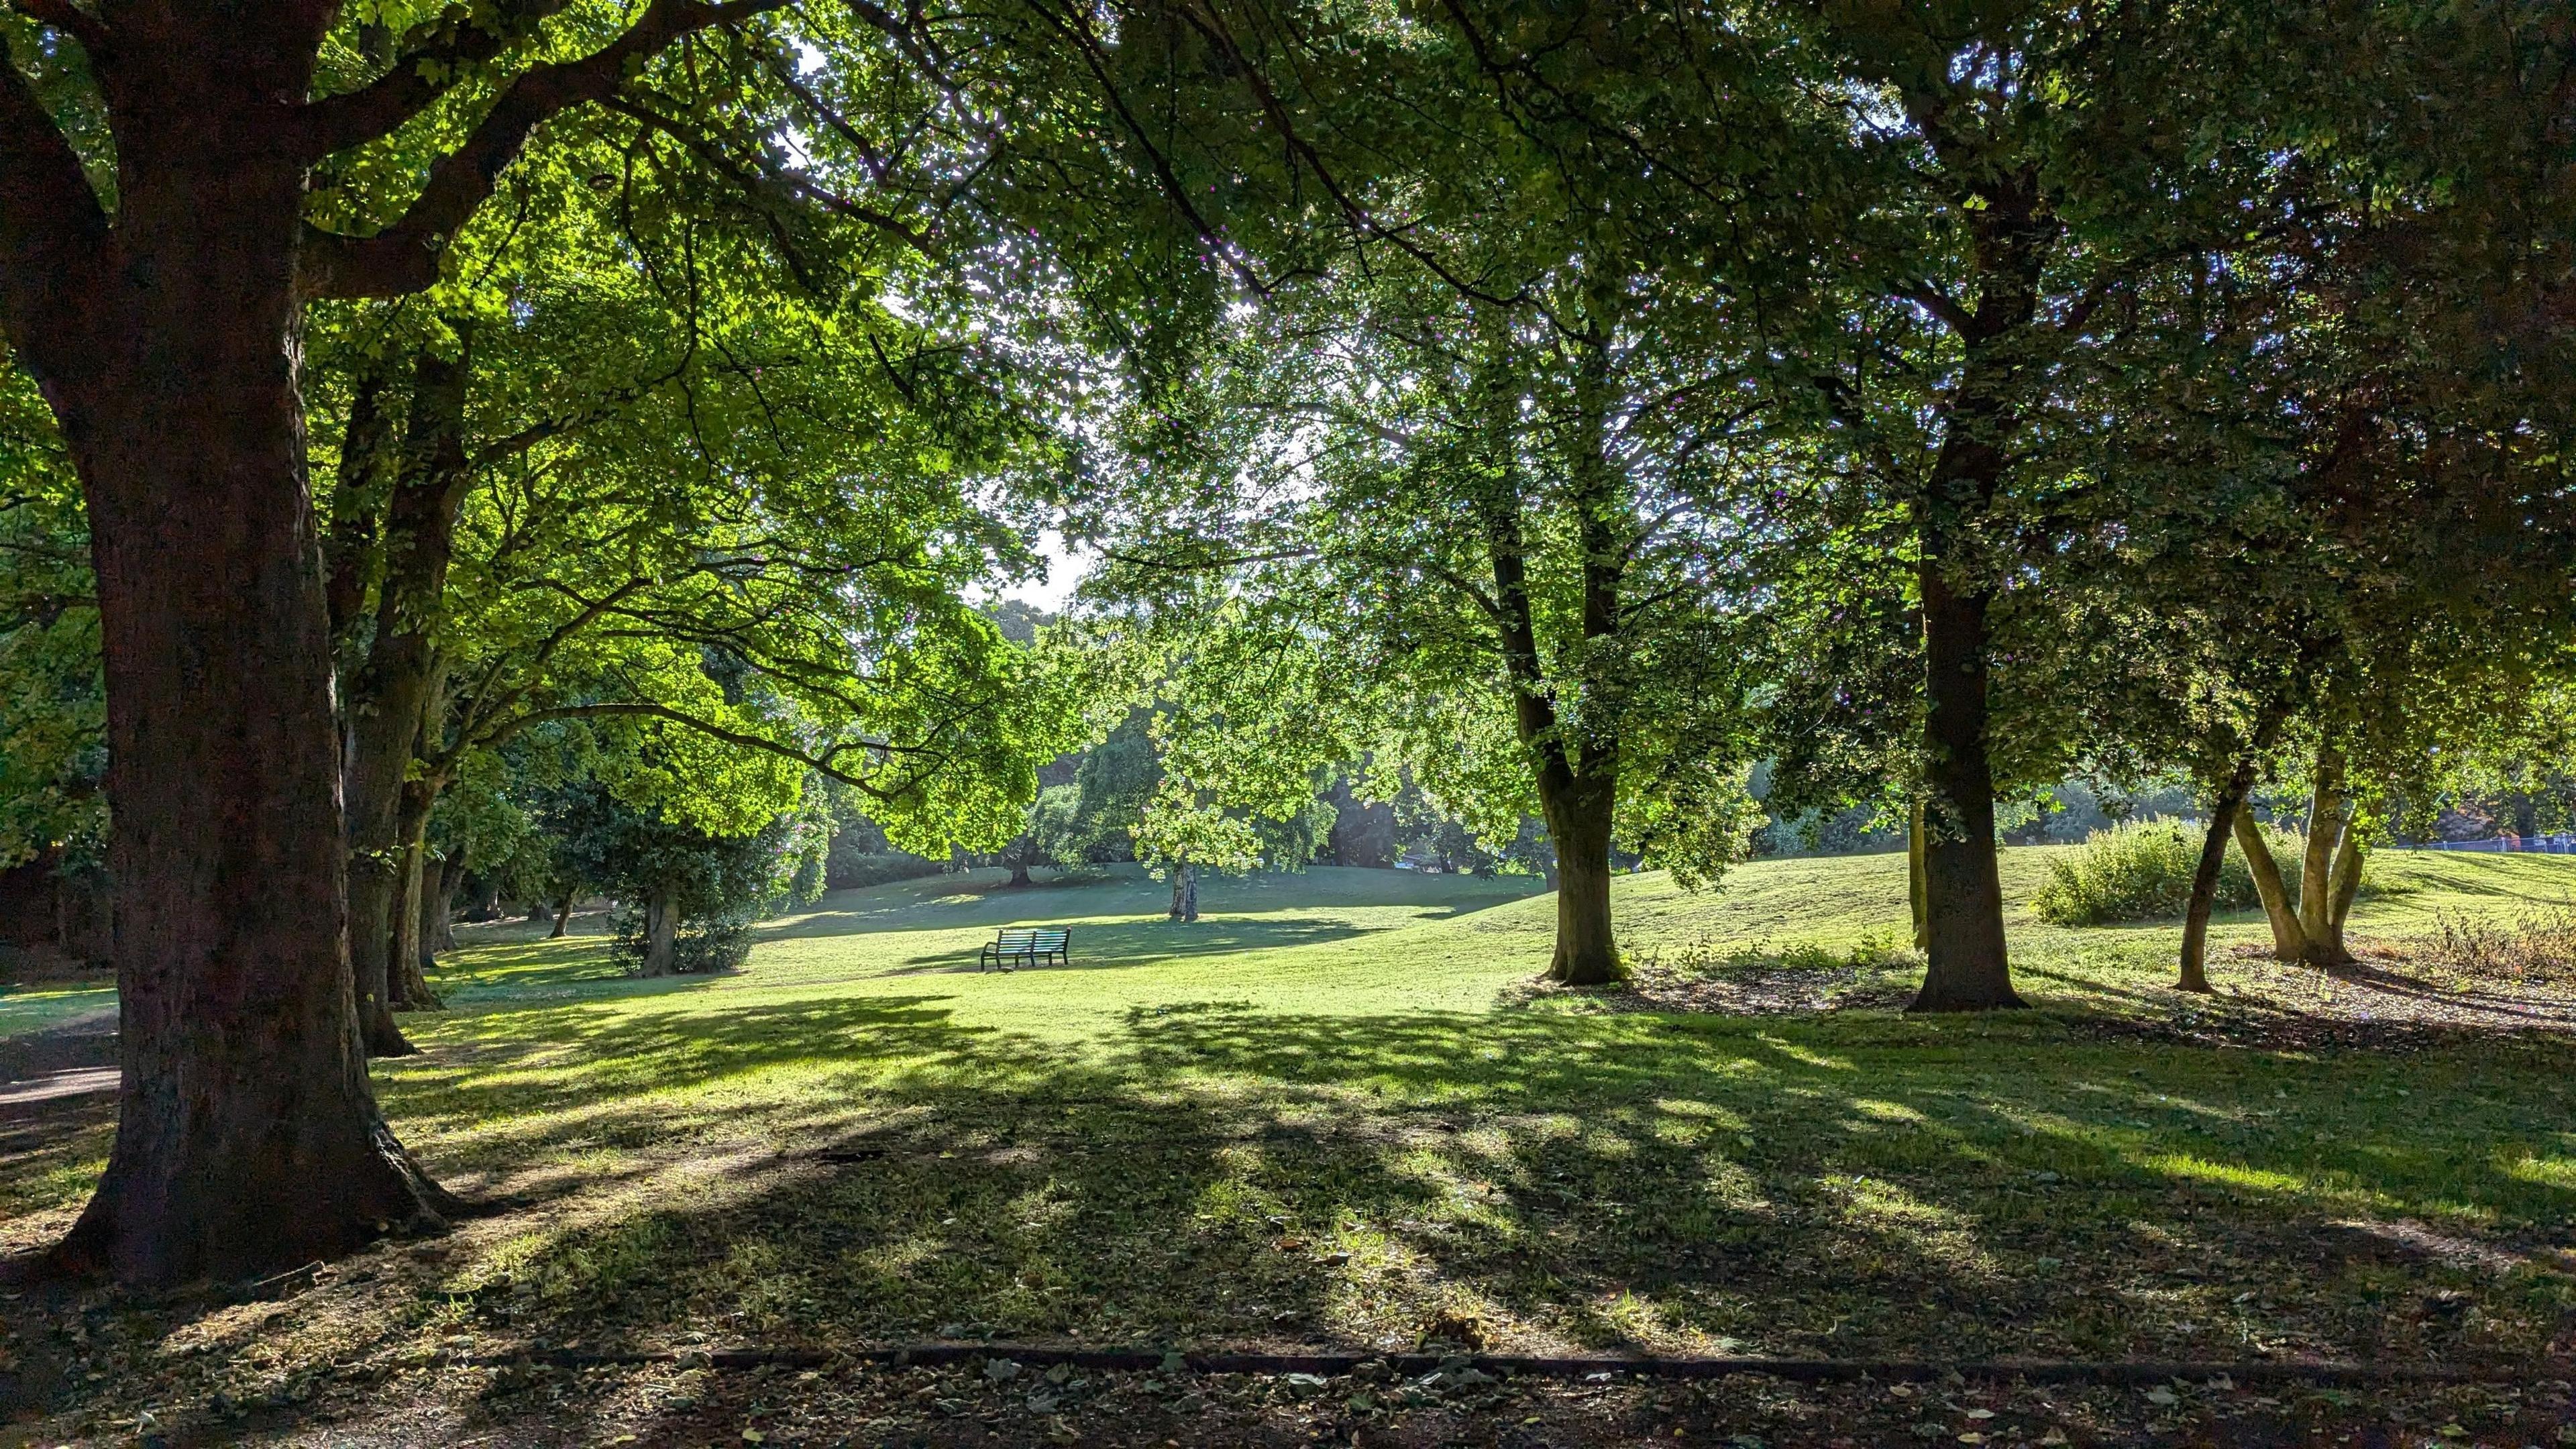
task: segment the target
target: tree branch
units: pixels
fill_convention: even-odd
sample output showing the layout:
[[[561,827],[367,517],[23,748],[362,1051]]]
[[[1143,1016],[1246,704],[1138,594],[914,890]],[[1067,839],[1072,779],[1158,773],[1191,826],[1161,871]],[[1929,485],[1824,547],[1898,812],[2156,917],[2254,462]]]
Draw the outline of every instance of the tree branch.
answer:
[[[757,205],[778,205],[782,199],[771,193],[784,192],[810,200],[826,210],[861,223],[899,240],[912,250],[928,255],[932,249],[929,238],[906,224],[901,218],[850,199],[819,183],[800,170],[774,163],[748,165],[727,154],[714,138],[683,122],[644,105],[610,98],[602,104],[678,142],[708,168],[725,177]]]
[[[297,110],[294,143],[308,163],[391,133],[448,93],[473,65],[492,60],[517,43],[535,36],[542,21],[566,8],[570,0],[506,0],[497,11],[478,18],[473,7],[455,3],[404,36],[392,66],[376,80],[355,90],[317,98]]]
[[[43,25],[68,35],[80,44],[95,63],[109,47],[109,30],[101,20],[82,10],[70,0],[9,0],[11,8]]]
[[[48,337],[75,323],[83,299],[93,294],[92,279],[107,232],[107,219],[75,152],[0,40],[0,298],[11,343],[41,367]]]
[[[439,258],[487,197],[537,126],[561,112],[614,95],[635,68],[688,34],[784,8],[791,0],[731,0],[717,5],[698,0],[654,0],[646,14],[610,45],[576,61],[535,65],[506,84],[478,126],[456,150],[437,160],[421,193],[400,219],[371,236],[360,237],[307,228],[300,263],[307,296],[397,296],[427,288],[437,279]]]
[[[1896,289],[1894,295],[1901,300],[1912,302],[1929,313],[1963,340],[1975,337],[1976,320],[1963,306],[1930,283]]]
[[[737,731],[662,704],[637,701],[560,706],[532,711],[500,723],[479,742],[484,748],[494,748],[532,725],[556,720],[623,716],[661,719],[676,723],[719,741],[780,756],[857,789],[882,802],[895,802],[919,783],[918,777],[891,791],[863,776],[853,775],[831,762],[852,749],[883,751],[891,748],[877,741],[845,742],[819,755],[782,741]]]

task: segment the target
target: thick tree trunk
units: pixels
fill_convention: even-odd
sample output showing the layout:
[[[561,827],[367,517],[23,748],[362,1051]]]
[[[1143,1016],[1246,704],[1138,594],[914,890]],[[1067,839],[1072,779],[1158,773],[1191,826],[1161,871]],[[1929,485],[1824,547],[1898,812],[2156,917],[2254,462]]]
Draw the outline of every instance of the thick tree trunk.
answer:
[[[1026,887],[1031,885],[1030,866],[1026,853],[1014,852],[1009,859],[1011,875],[1007,884],[1012,887]]]
[[[566,935],[578,893],[577,887],[567,886],[560,891],[554,922],[548,934],[548,940],[561,938]]]
[[[1925,894],[1925,805],[1918,799],[1913,803],[1909,815],[1907,847],[1912,938],[1916,950],[1928,949],[1929,939]]]
[[[1569,780],[1547,771],[1541,792],[1548,828],[1558,850],[1557,930],[1547,978],[1570,986],[1608,985],[1622,979],[1622,968],[1614,937],[1610,895],[1612,875],[1609,859],[1615,781],[1601,779]]]
[[[367,1080],[351,965],[331,650],[313,511],[305,488],[294,265],[303,176],[255,126],[210,123],[209,117],[256,115],[305,90],[306,76],[214,58],[156,69],[149,100],[119,111],[117,230],[83,338],[26,354],[60,421],[89,502],[107,688],[122,1068],[117,1139],[97,1191],[57,1255],[138,1285],[262,1273],[342,1252],[389,1230],[430,1228],[453,1202],[426,1180],[386,1129]]]
[[[1495,640],[1513,696],[1516,735],[1525,750],[1555,853],[1558,924],[1547,978],[1565,985],[1608,985],[1623,978],[1611,915],[1609,854],[1619,755],[1615,739],[1621,696],[1601,683],[1584,699],[1590,736],[1568,730],[1559,715],[1539,642],[1529,579],[1529,546],[1515,458],[1519,402],[1517,374],[1501,365],[1488,377],[1487,421],[1496,469],[1480,510],[1492,580]],[[1605,646],[1619,632],[1624,563],[1630,546],[1616,522],[1628,516],[1624,481],[1612,459],[1607,423],[1612,409],[1605,334],[1597,330],[1584,348],[1575,386],[1575,427],[1566,441],[1574,517],[1581,550],[1580,628],[1587,646]],[[1509,355],[1500,312],[1480,311],[1480,325],[1496,359]]]
[[[2239,809],[2232,825],[2239,848],[2245,856],[2274,938],[2275,959],[2283,961],[2304,960],[2307,942],[2279,868],[2250,809]]]
[[[1938,1012],[2022,1007],[2011,981],[2002,921],[2002,901],[1994,827],[1994,791],[1987,751],[1986,598],[1953,591],[1934,557],[1918,571],[1923,605],[1927,696],[1926,738],[1928,799],[1924,851],[1926,978],[1909,1011]]]
[[[1197,872],[1195,864],[1185,861],[1171,867],[1170,874],[1172,892],[1169,919],[1191,924],[1199,919],[1197,903]]]
[[[2178,986],[2183,990],[2204,993],[2213,991],[2205,970],[2206,937],[2227,847],[2235,819],[2253,785],[2256,763],[2249,758],[2239,764],[2215,794],[2211,818],[2195,873],[2185,919],[2180,959]]]
[[[2315,768],[2297,919],[2305,940],[2304,959],[2320,968],[2341,965],[2347,961],[2335,909],[2336,868],[2347,831],[2349,811],[2344,788],[2344,765],[2340,753],[2329,744],[2320,747]]]
[[[641,974],[650,977],[667,976],[675,972],[676,914],[672,891],[666,887],[654,889],[648,896],[646,904],[645,945]]]

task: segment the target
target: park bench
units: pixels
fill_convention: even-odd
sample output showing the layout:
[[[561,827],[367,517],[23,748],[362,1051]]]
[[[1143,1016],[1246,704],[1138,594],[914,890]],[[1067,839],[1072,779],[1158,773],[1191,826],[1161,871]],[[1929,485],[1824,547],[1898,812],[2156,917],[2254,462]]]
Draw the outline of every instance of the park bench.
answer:
[[[1007,971],[1016,969],[1018,964],[1037,965],[1051,962],[1069,966],[1069,928],[1056,927],[1040,928],[1005,928],[999,931],[996,941],[984,947],[979,958],[979,971],[999,967]]]

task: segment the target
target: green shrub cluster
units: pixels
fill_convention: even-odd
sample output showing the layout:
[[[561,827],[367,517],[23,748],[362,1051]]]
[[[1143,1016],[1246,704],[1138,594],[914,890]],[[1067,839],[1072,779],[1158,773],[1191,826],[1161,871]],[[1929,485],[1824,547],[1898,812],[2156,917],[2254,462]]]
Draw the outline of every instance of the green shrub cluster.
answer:
[[[2083,845],[2050,863],[2046,880],[2033,900],[2034,913],[2043,921],[2066,926],[2088,926],[2178,917],[2186,911],[2205,832],[2202,826],[2169,820],[2127,822],[2092,834]],[[2231,840],[2222,868],[2215,905],[2222,910],[2256,907],[2260,904],[2252,874],[2237,843]],[[2303,836],[2267,825],[2261,832],[2294,900],[2301,875]]]

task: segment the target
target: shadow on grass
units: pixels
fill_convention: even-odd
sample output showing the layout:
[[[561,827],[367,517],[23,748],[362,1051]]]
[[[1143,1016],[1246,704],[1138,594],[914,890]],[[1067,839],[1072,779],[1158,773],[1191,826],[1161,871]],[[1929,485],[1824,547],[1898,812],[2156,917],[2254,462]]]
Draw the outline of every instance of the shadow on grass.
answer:
[[[1114,1043],[1084,1048],[956,1023],[938,995],[589,1018],[577,1010],[532,1011],[510,1025],[515,1039],[403,1068],[387,1099],[442,1173],[541,1179],[580,1211],[527,1231],[514,1297],[459,1311],[484,1327],[556,1338],[659,1334],[714,1324],[731,1336],[819,1344],[961,1331],[1102,1341],[1409,1343],[1439,1315],[1477,1319],[1512,1344],[1842,1355],[2240,1356],[2260,1351],[2449,1356],[2538,1352],[2575,1302],[2567,1277],[2530,1249],[2570,1221],[2564,1085],[2576,1056],[2564,1043],[2505,1043],[2471,1057],[2327,1060],[2081,1041],[2057,1021],[1791,1023],[1553,1015],[1276,1016],[1221,1002],[1132,1012]]]

